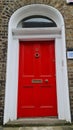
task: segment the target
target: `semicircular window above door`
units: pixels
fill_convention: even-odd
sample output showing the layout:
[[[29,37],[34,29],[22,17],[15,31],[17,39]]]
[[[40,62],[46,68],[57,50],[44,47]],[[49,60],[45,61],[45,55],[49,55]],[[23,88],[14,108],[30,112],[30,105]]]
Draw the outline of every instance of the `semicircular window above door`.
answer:
[[[56,23],[54,23],[56,22],[51,19],[45,16],[37,15],[32,15],[34,16],[30,16],[23,19],[19,22],[18,27],[27,28],[36,28],[41,27],[39,28],[44,27],[57,27]]]

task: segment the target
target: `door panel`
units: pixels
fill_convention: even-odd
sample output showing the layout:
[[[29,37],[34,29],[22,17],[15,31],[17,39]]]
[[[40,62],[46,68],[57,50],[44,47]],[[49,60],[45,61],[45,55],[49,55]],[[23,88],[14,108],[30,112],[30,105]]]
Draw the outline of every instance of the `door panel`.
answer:
[[[22,41],[20,42],[19,57],[19,74],[18,91],[18,103],[17,114],[18,118],[25,117],[34,117],[51,116],[57,116],[57,104],[56,87],[56,79],[55,62],[55,52],[54,41],[36,41],[26,42]]]

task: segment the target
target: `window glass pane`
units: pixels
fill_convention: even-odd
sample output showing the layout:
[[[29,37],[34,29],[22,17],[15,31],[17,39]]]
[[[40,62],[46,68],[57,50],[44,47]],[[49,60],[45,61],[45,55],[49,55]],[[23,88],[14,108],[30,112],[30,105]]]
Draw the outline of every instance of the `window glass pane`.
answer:
[[[36,16],[30,16],[22,20],[18,25],[18,27],[27,28],[41,27],[57,27],[56,23],[51,19],[47,17],[43,16],[38,16],[40,15]]]
[[[73,0],[67,0],[67,3],[69,3],[73,4]]]

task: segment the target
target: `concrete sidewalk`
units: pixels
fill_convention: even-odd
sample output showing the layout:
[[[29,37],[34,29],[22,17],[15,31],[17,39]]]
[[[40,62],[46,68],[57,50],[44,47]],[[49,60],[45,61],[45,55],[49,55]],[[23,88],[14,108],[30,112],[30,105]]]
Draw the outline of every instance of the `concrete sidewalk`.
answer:
[[[0,127],[0,130],[73,130],[73,125],[69,125],[71,126],[45,126],[41,127],[43,126],[39,127]]]

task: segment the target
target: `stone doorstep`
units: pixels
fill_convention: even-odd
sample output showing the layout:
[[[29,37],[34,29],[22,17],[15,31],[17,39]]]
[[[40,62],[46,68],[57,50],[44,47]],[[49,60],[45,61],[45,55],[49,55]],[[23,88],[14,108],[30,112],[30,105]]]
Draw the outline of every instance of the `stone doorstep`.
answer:
[[[19,119],[12,121],[10,121],[4,125],[7,126],[18,126],[16,127],[21,126],[58,126],[62,125],[60,126],[71,124],[65,121],[66,120],[61,120],[54,118],[25,118],[23,119]]]

